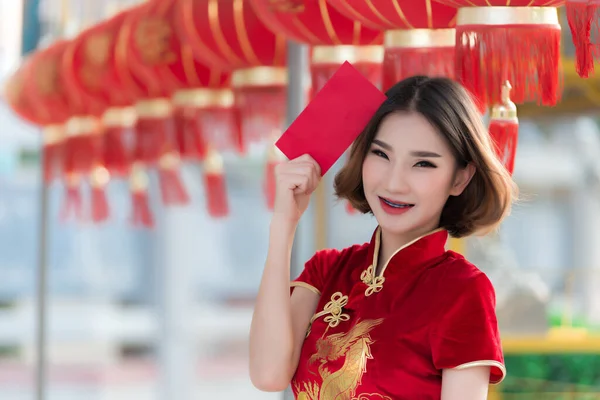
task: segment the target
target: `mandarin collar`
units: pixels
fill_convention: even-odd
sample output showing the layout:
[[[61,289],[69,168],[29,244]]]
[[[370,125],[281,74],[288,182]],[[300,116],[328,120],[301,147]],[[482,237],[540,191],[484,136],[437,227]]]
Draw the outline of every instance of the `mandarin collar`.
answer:
[[[395,251],[389,260],[385,261],[379,276],[400,270],[407,271],[426,265],[430,261],[443,255],[446,251],[445,247],[448,237],[448,231],[442,228],[438,228],[424,235],[419,237],[400,248]],[[378,262],[381,239],[381,228],[379,225],[373,233],[369,248],[368,259],[375,270]]]

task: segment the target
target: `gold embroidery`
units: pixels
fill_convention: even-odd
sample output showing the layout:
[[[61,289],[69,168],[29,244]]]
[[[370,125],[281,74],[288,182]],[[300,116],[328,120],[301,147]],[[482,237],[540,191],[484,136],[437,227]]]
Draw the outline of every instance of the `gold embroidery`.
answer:
[[[363,271],[360,277],[362,282],[366,284],[368,287],[365,291],[365,296],[369,297],[370,296],[375,293],[377,293],[382,290],[384,281],[385,283],[385,278],[382,276],[375,277],[374,270],[374,266],[370,265],[367,270]]]
[[[357,397],[356,397],[351,400],[392,400],[390,397],[375,393],[370,393],[372,394],[361,394]]]
[[[173,32],[172,29],[165,20],[158,18],[146,18],[140,21],[134,32],[134,40],[140,54],[145,62],[149,64],[171,63],[177,60],[176,54],[172,51],[170,43]]]
[[[269,0],[269,5],[271,10],[278,12],[282,12],[299,13],[305,10],[304,0]]]
[[[374,341],[370,336],[370,331],[383,322],[383,318],[376,320],[365,320],[357,323],[348,332],[333,334],[325,338],[318,339],[316,343],[317,352],[308,360],[309,366],[318,362],[318,372],[323,382],[320,387],[314,382],[303,382],[301,386],[298,382],[294,383],[299,399],[314,400],[352,399],[356,397],[356,389],[360,384],[363,376],[367,371],[367,361],[373,358],[370,347]],[[331,372],[326,364],[337,360],[345,356],[343,367],[336,371]],[[371,398],[361,395],[361,400]],[[386,399],[382,395],[380,399]]]

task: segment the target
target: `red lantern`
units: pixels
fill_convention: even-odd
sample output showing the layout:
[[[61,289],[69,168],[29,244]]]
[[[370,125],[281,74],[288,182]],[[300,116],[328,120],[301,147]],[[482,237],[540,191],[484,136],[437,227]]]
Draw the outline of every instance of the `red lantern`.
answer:
[[[270,0],[250,0],[258,16],[271,31],[282,34],[294,40],[312,45],[311,60],[312,89],[313,94],[319,91],[345,60],[349,61],[369,78],[377,86],[381,86],[381,64],[383,53],[382,45],[383,36],[380,31],[363,26],[360,22],[347,18],[324,0],[309,1],[291,0],[276,1]]]
[[[53,119],[51,114],[47,113],[45,108],[34,106],[32,100],[35,78],[32,74],[34,70],[32,66],[31,57],[28,57],[19,68],[7,81],[4,92],[7,103],[16,114],[20,117],[31,123],[42,126],[43,130],[43,178],[46,183],[50,183],[55,179],[59,177],[62,170],[65,138],[65,131],[63,123],[58,123],[56,119]]]
[[[131,118],[135,115],[131,107],[136,98],[129,93],[117,74],[114,58],[117,35],[126,15],[122,13],[81,33],[68,47],[63,58],[63,67],[68,78],[67,83],[68,93],[80,104],[85,104],[90,114],[97,115],[103,120],[104,164],[111,175],[122,177],[128,175],[131,162],[132,148],[126,144],[132,140],[127,140],[132,134]]]
[[[190,44],[196,58],[210,67],[228,70],[233,70],[232,81],[235,97],[235,105],[239,110],[243,141],[249,141],[269,138],[273,130],[280,131],[285,123],[286,111],[286,88],[287,84],[286,55],[286,41],[284,36],[274,34],[263,25],[248,2],[241,0],[210,0],[204,1],[178,0],[178,19],[176,24],[183,40]]]
[[[29,100],[32,107],[37,108],[47,124],[65,124],[66,137],[63,146],[63,173],[65,177],[66,189],[66,197],[62,214],[66,219],[72,212],[80,219],[83,214],[81,208],[82,203],[79,188],[81,175],[89,175],[92,171],[93,164],[90,155],[94,153],[97,136],[96,121],[92,118],[84,116],[74,116],[72,111],[79,111],[72,103],[66,93],[65,76],[62,70],[62,58],[69,42],[65,41],[59,41],[51,46],[32,55],[30,69],[26,83],[27,87],[26,91],[30,94]]]
[[[137,100],[135,105],[137,116],[134,160],[142,165],[157,165],[163,203],[167,205],[188,204],[189,198],[179,174],[180,160],[178,150],[173,107],[170,99],[173,89],[172,82],[163,82],[156,69],[158,65],[172,63],[176,59],[176,55],[171,47],[171,43],[175,35],[167,13],[171,2],[151,2],[127,12],[118,36],[115,51],[115,62],[119,79],[127,85],[128,91],[134,94]]]
[[[410,76],[417,75],[442,76],[454,77],[454,53],[455,33],[454,29],[456,12],[454,8],[433,3],[429,0],[400,0],[396,1],[380,0],[326,0],[333,6],[348,17],[361,22],[365,25],[378,29],[385,30],[384,43],[385,51],[383,64],[383,87],[386,91],[397,82]]]
[[[99,119],[109,106],[109,102],[101,96],[90,95],[86,90],[88,86],[93,86],[97,79],[93,74],[94,69],[105,67],[108,61],[109,47],[101,41],[92,39],[99,37],[93,35],[90,41],[89,32],[85,32],[78,40],[68,42],[61,60],[61,74],[65,92],[71,105],[71,110],[75,115],[67,125],[67,131],[77,136],[67,142],[67,150],[69,150],[69,144],[74,143],[70,153],[86,160],[89,164],[83,170],[88,174],[92,192],[91,197],[92,221],[97,222],[105,221],[109,216],[109,207],[105,191],[110,179],[110,173],[105,164],[105,145],[119,143],[106,143],[105,134],[109,133],[101,125]],[[118,147],[111,151],[120,152],[122,147]]]
[[[458,8],[456,32],[456,77],[481,100],[490,104],[502,102],[501,87],[506,80],[513,86],[512,99],[515,103],[534,101],[546,105],[555,105],[560,97],[560,45],[561,31],[556,8],[564,4],[564,0],[513,0],[509,2],[505,0],[435,0],[440,3]]]
[[[597,35],[600,30],[598,23],[599,16],[598,12],[600,8],[600,0],[566,0],[566,12],[569,25],[576,51],[576,69],[578,74],[582,77],[587,78],[590,74],[594,72],[594,58],[598,57],[598,43],[592,43],[592,35]]]

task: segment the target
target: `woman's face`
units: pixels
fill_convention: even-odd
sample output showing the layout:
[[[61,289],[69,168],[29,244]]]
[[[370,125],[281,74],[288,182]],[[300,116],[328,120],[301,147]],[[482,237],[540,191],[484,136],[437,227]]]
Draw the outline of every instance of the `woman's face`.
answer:
[[[392,113],[384,118],[363,163],[362,176],[365,195],[370,207],[383,231],[411,240],[438,228],[442,210],[449,196],[457,196],[464,190],[471,178],[474,171],[474,167],[457,168],[457,163],[446,140],[421,114],[414,112]]]

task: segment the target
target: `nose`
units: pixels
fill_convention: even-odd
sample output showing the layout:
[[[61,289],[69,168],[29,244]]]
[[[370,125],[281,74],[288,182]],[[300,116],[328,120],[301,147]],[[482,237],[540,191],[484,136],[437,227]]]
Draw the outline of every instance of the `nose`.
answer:
[[[406,170],[399,165],[395,165],[387,171],[387,189],[390,194],[403,194],[409,192],[409,186],[407,178],[407,174]]]

